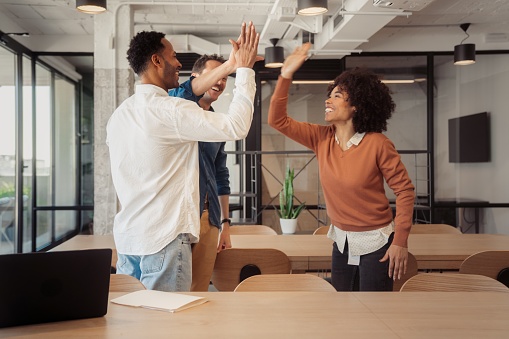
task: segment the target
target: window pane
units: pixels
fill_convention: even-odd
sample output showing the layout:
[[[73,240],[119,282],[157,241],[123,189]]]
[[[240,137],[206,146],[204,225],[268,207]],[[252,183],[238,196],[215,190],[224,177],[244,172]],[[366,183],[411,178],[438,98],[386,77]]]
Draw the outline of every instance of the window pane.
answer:
[[[31,252],[31,241],[32,229],[31,225],[32,215],[31,211],[32,201],[32,158],[33,154],[32,147],[32,131],[33,127],[32,120],[32,83],[31,60],[25,56],[23,59],[23,140],[23,223],[23,252]]]
[[[37,222],[37,226],[36,249],[40,249],[51,244],[51,237],[52,231],[51,227],[53,218],[53,211],[37,211],[36,216]]]
[[[0,216],[0,253],[12,253],[14,250],[14,222],[15,180],[15,140],[16,136],[15,115],[15,55],[5,49],[0,47],[0,100],[1,104],[0,115]]]
[[[75,230],[76,226],[76,219],[77,211],[54,211],[55,225],[55,239],[58,240],[64,236],[71,231]]]
[[[52,194],[51,173],[51,136],[52,132],[51,123],[51,92],[50,88],[51,82],[51,73],[47,70],[39,65],[36,68],[36,129],[36,147],[35,151],[36,161],[37,191],[37,206],[50,206],[52,202],[51,198]]]
[[[75,112],[76,108],[75,101],[75,89],[74,85],[56,76],[55,81],[55,128],[54,137],[55,143],[54,162],[53,164],[55,172],[54,189],[54,204],[57,206],[72,206],[76,204],[76,133]]]

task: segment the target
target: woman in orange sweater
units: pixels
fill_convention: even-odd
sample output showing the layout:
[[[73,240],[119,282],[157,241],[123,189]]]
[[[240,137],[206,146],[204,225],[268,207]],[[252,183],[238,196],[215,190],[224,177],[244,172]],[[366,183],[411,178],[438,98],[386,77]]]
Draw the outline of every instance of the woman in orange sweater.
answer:
[[[294,74],[306,60],[310,44],[306,43],[295,50],[285,61],[270,103],[268,121],[271,126],[290,138],[314,151],[317,158],[322,187],[331,224],[328,237],[334,240],[332,252],[332,285],[339,291],[392,291],[393,281],[405,273],[408,255],[407,242],[412,222],[414,199],[414,187],[394,145],[382,132],[387,130],[387,122],[395,108],[389,89],[372,71],[360,69],[349,70],[339,75],[329,87],[325,106],[324,117],[328,126],[295,121],[287,115],[288,92]],[[396,196],[396,215],[394,219],[384,187],[384,179]]]

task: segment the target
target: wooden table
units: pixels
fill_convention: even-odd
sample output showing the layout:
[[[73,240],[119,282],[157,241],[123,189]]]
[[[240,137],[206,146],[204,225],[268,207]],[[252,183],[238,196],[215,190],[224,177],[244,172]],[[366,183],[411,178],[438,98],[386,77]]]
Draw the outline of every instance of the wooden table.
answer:
[[[458,270],[463,260],[472,254],[485,250],[509,250],[509,236],[505,235],[479,234],[411,234],[409,240],[409,251],[417,258],[419,269],[447,269]],[[232,246],[239,248],[276,248],[286,253],[290,258],[293,270],[311,270],[330,269],[331,265],[332,241],[324,235],[231,235]],[[66,250],[107,247],[114,248],[114,241],[112,235],[79,235],[52,249],[56,250]]]
[[[462,262],[469,256],[480,251],[491,250],[509,250],[509,236],[505,235],[484,234],[411,234],[409,238],[409,250],[417,259],[419,269],[449,269],[458,270]]]
[[[485,292],[410,292],[393,293],[373,292],[204,292],[190,294],[208,297],[209,302],[184,311],[174,313],[124,306],[110,303],[106,317],[24,326],[0,329],[0,337],[61,338],[207,338],[404,338],[505,338],[509,332],[509,293]],[[110,298],[117,297],[124,293],[111,293]]]

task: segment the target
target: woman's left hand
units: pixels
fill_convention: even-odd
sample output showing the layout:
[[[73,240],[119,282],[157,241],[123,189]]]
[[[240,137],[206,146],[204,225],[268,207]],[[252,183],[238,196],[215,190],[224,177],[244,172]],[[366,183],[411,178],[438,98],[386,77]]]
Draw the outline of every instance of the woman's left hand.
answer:
[[[392,244],[387,251],[384,256],[379,262],[384,262],[389,258],[389,269],[388,274],[390,278],[393,278],[393,280],[400,279],[406,273],[408,256],[408,249],[405,247],[403,247]]]

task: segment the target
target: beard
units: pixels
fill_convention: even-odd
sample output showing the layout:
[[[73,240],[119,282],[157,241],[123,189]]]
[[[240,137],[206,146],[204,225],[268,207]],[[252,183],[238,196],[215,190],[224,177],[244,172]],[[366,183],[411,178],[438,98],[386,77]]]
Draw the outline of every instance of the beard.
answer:
[[[164,60],[164,64],[165,66],[163,75],[164,77],[164,82],[165,82],[168,89],[176,88],[179,86],[178,77],[176,74],[177,70],[177,68],[172,66],[168,61]]]

